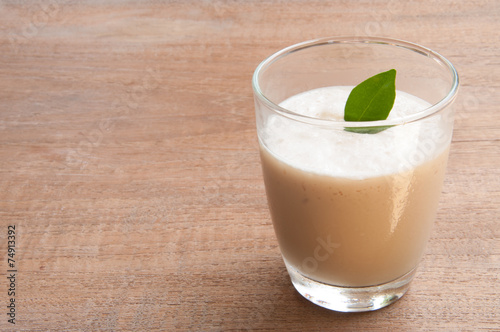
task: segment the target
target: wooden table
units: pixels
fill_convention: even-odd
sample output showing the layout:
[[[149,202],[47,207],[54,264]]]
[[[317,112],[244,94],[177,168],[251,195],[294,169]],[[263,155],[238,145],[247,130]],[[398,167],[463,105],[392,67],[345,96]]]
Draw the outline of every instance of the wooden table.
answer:
[[[0,308],[0,329],[25,331],[188,330],[211,331],[246,330],[320,331],[333,330],[422,330],[471,331],[500,329],[500,253],[499,244],[500,164],[499,59],[500,1],[494,0],[427,2],[371,1],[355,4],[348,1],[146,1],[50,1],[0,1]],[[251,75],[260,61],[282,47],[318,37],[355,34],[383,36],[409,40],[436,50],[454,62],[461,76],[461,90],[456,105],[458,113],[446,181],[434,231],[418,273],[408,293],[397,303],[379,311],[360,314],[341,314],[322,309],[305,300],[293,289],[285,270],[269,216],[262,178],[255,130]],[[8,226],[15,226],[15,263],[8,267]],[[15,325],[8,323],[11,297],[15,302]],[[10,270],[14,270],[15,295],[8,295]]]

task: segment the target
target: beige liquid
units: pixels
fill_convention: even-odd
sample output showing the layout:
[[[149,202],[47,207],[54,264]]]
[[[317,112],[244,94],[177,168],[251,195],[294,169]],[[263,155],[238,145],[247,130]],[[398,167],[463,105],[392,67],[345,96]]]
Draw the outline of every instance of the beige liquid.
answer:
[[[316,174],[295,168],[279,160],[261,146],[261,156],[268,200],[275,230],[284,259],[303,274],[317,281],[340,286],[363,286],[376,285],[398,278],[416,267],[424,249],[436,212],[447,160],[448,149],[437,157],[409,171],[402,173],[358,180]]]
[[[330,130],[306,125],[273,115],[269,117],[260,133],[262,165],[269,206],[280,248],[286,262],[302,274],[320,282],[341,286],[366,286],[382,284],[403,276],[417,266],[427,241],[437,208],[447,160],[451,132],[446,135],[439,115],[403,126],[395,127],[373,135],[350,133],[340,130]],[[351,87],[328,87],[309,91],[286,100],[280,105],[295,112],[318,118],[342,119],[344,105]],[[401,117],[426,108],[431,104],[398,90],[394,107],[389,117]]]

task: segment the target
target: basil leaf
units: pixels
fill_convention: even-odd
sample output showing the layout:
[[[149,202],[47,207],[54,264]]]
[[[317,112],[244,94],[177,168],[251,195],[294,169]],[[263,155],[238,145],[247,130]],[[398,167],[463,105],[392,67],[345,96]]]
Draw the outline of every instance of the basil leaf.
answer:
[[[345,127],[344,130],[349,132],[353,132],[363,134],[375,134],[391,127],[393,126],[374,126],[372,127]]]
[[[395,84],[396,72],[395,68],[371,77],[354,87],[347,100],[344,111],[344,121],[371,121],[386,120],[394,104],[396,93]],[[345,130],[352,132],[373,134],[385,130],[391,126],[378,126],[376,127],[365,127],[361,128],[351,127],[346,127]]]

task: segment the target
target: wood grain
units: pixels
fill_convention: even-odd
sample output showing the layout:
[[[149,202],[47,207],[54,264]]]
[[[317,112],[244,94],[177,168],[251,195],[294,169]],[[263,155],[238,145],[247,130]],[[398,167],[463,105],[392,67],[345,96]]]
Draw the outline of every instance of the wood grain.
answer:
[[[4,330],[43,331],[172,330],[227,331],[231,330],[288,331],[326,330],[469,331],[500,330],[500,265],[499,230],[500,179],[499,104],[500,4],[497,0],[400,2],[396,1],[228,1],[47,1],[0,2],[0,236],[1,245],[0,328]],[[301,298],[291,285],[281,259],[268,212],[259,161],[250,78],[256,66],[265,57],[283,47],[317,37],[354,34],[387,36],[416,42],[440,52],[456,65],[462,78],[456,127],[442,200],[433,235],[415,281],[403,299],[381,311],[359,314],[340,314],[322,309]],[[16,326],[7,323],[7,225],[16,225]]]

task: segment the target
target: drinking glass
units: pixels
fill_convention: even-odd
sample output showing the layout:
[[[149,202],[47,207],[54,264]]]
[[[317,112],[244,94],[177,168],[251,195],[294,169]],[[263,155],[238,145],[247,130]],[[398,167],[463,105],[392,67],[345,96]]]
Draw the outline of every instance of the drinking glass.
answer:
[[[284,262],[294,286],[299,293],[315,304],[335,311],[352,312],[375,310],[386,306],[401,298],[408,289],[422,255],[436,215],[452,135],[454,111],[452,105],[457,93],[459,82],[456,70],[448,60],[432,50],[409,42],[385,38],[359,37],[338,37],[313,40],[290,46],[268,57],[256,68],[252,81],[255,103],[257,128],[264,179],[271,218]],[[346,122],[339,115],[330,112],[329,107],[346,101],[323,95],[326,88],[335,87],[347,91],[369,77],[390,69],[396,69],[396,107],[406,107],[406,114],[379,121]],[[310,91],[316,91],[300,103],[286,103],[294,96],[303,96]],[[360,133],[375,128],[386,129],[376,133]],[[406,102],[405,98],[418,101],[418,105]],[[315,114],[308,113],[311,108],[318,110]]]

